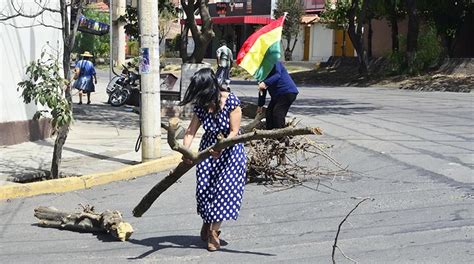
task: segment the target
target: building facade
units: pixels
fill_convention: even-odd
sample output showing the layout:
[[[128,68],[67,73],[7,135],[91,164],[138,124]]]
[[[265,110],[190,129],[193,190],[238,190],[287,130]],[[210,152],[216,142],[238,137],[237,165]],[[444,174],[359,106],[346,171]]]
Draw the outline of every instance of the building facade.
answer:
[[[21,81],[24,77],[26,68],[29,63],[38,58],[43,50],[50,51],[54,50],[61,51],[62,47],[62,42],[61,31],[56,29],[39,26],[30,27],[37,24],[35,20],[21,17],[17,17],[0,24],[0,57],[2,60],[0,67],[0,145],[9,145],[29,141],[39,140],[50,136],[51,129],[48,120],[44,119],[38,120],[32,120],[33,115],[42,107],[34,104],[25,104],[21,97],[21,91],[18,91],[17,83]],[[58,13],[44,16],[45,23],[59,27],[61,27],[61,19]],[[12,7],[10,1],[1,1],[7,5],[2,8],[2,13],[6,14],[14,12]],[[32,1],[24,2],[23,10],[35,10],[37,4]],[[51,6],[54,8],[60,8],[57,6]],[[55,4],[60,5],[56,1]]]
[[[256,30],[262,26],[268,24],[273,18],[273,11],[278,0],[218,0],[210,2],[209,9],[214,26],[216,37],[211,46],[208,48],[207,57],[214,58],[215,51],[218,47],[219,39],[225,39],[236,54],[244,41]],[[327,28],[325,24],[320,23],[319,15],[324,9],[325,0],[300,0],[305,10],[305,14],[302,18],[301,23],[301,30],[299,34],[293,54],[293,60],[320,61],[324,61],[328,60],[330,56],[342,55],[343,48],[345,56],[354,56],[354,50],[347,35],[344,37],[341,30],[334,30]],[[283,49],[285,49],[287,44],[283,39]]]

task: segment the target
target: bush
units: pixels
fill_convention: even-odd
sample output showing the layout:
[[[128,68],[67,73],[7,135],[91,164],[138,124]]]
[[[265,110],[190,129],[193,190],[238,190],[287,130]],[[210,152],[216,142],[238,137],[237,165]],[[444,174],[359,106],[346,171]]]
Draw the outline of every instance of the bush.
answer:
[[[420,33],[418,40],[418,50],[415,56],[414,63],[414,71],[419,72],[437,66],[441,58],[442,52],[442,48],[434,25],[430,24],[420,31],[421,35]]]
[[[442,47],[438,38],[437,32],[435,26],[431,23],[429,23],[420,29],[420,32],[418,38],[418,49],[415,55],[412,69],[408,69],[408,65],[406,59],[406,37],[400,34],[400,51],[391,53],[387,56],[390,63],[390,69],[392,74],[398,74],[409,73],[416,74],[427,70],[437,65],[441,59],[442,53]]]
[[[234,66],[231,70],[230,75],[231,78],[241,79],[248,80],[253,78],[246,70],[242,68],[235,65]]]
[[[390,74],[399,74],[403,73],[403,69],[406,68],[406,61],[405,52],[397,51],[390,53],[387,58],[389,62],[389,68]]]

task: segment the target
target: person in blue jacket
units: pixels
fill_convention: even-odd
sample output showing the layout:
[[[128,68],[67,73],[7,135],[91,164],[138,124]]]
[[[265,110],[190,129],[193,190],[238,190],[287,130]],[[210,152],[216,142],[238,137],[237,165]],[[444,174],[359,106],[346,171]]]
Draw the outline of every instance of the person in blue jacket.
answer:
[[[285,119],[290,107],[295,100],[299,92],[294,82],[288,73],[288,72],[282,63],[278,61],[265,80],[259,83],[258,87],[259,89],[258,105],[257,112],[261,113],[265,103],[267,90],[271,97],[270,102],[266,110],[266,128],[269,129],[281,128],[285,127]]]
[[[82,104],[82,97],[83,93],[87,93],[87,104],[91,104],[90,96],[91,92],[95,92],[95,84],[97,84],[97,78],[95,69],[91,59],[93,55],[87,51],[80,55],[82,56],[82,60],[80,60],[76,63],[74,77],[75,81],[72,87],[79,90],[79,104]]]

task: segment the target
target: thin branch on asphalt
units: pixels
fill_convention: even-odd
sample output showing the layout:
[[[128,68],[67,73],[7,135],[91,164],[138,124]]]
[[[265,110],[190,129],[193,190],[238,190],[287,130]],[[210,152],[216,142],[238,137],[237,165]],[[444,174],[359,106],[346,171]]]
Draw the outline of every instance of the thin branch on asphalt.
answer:
[[[345,217],[340,223],[336,234],[333,246],[332,255],[332,260],[333,264],[335,264],[336,263],[335,258],[335,251],[337,247],[341,252],[344,257],[356,263],[358,262],[346,256],[341,249],[337,246],[338,238],[341,228],[343,224],[353,212],[357,209],[359,205],[368,200],[374,201],[375,199],[373,198],[367,197],[363,199],[358,203],[355,206]]]

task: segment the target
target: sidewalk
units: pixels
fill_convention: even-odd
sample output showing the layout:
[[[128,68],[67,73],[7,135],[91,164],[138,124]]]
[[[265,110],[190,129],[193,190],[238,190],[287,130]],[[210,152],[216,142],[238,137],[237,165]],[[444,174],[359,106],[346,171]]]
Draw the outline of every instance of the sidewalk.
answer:
[[[78,105],[78,96],[74,90],[74,121],[64,147],[62,162],[60,169],[61,173],[66,176],[79,176],[102,172],[109,172],[132,165],[139,164],[141,160],[141,150],[135,153],[135,146],[139,133],[139,115],[130,111],[129,106],[113,107],[106,103],[107,95],[105,91],[108,80],[108,72],[98,72],[98,83],[96,87],[96,92],[91,95],[91,105]],[[1,146],[2,157],[0,163],[0,185],[15,184],[14,181],[26,181],[40,177],[50,170],[52,156],[54,144],[54,137],[44,140],[8,146]],[[166,130],[161,130],[161,153],[162,157],[178,154],[170,149],[166,139]],[[162,117],[162,121],[166,122],[167,117]],[[183,126],[187,125],[184,119]],[[200,142],[198,138],[194,143]],[[83,101],[87,101],[84,96]]]

